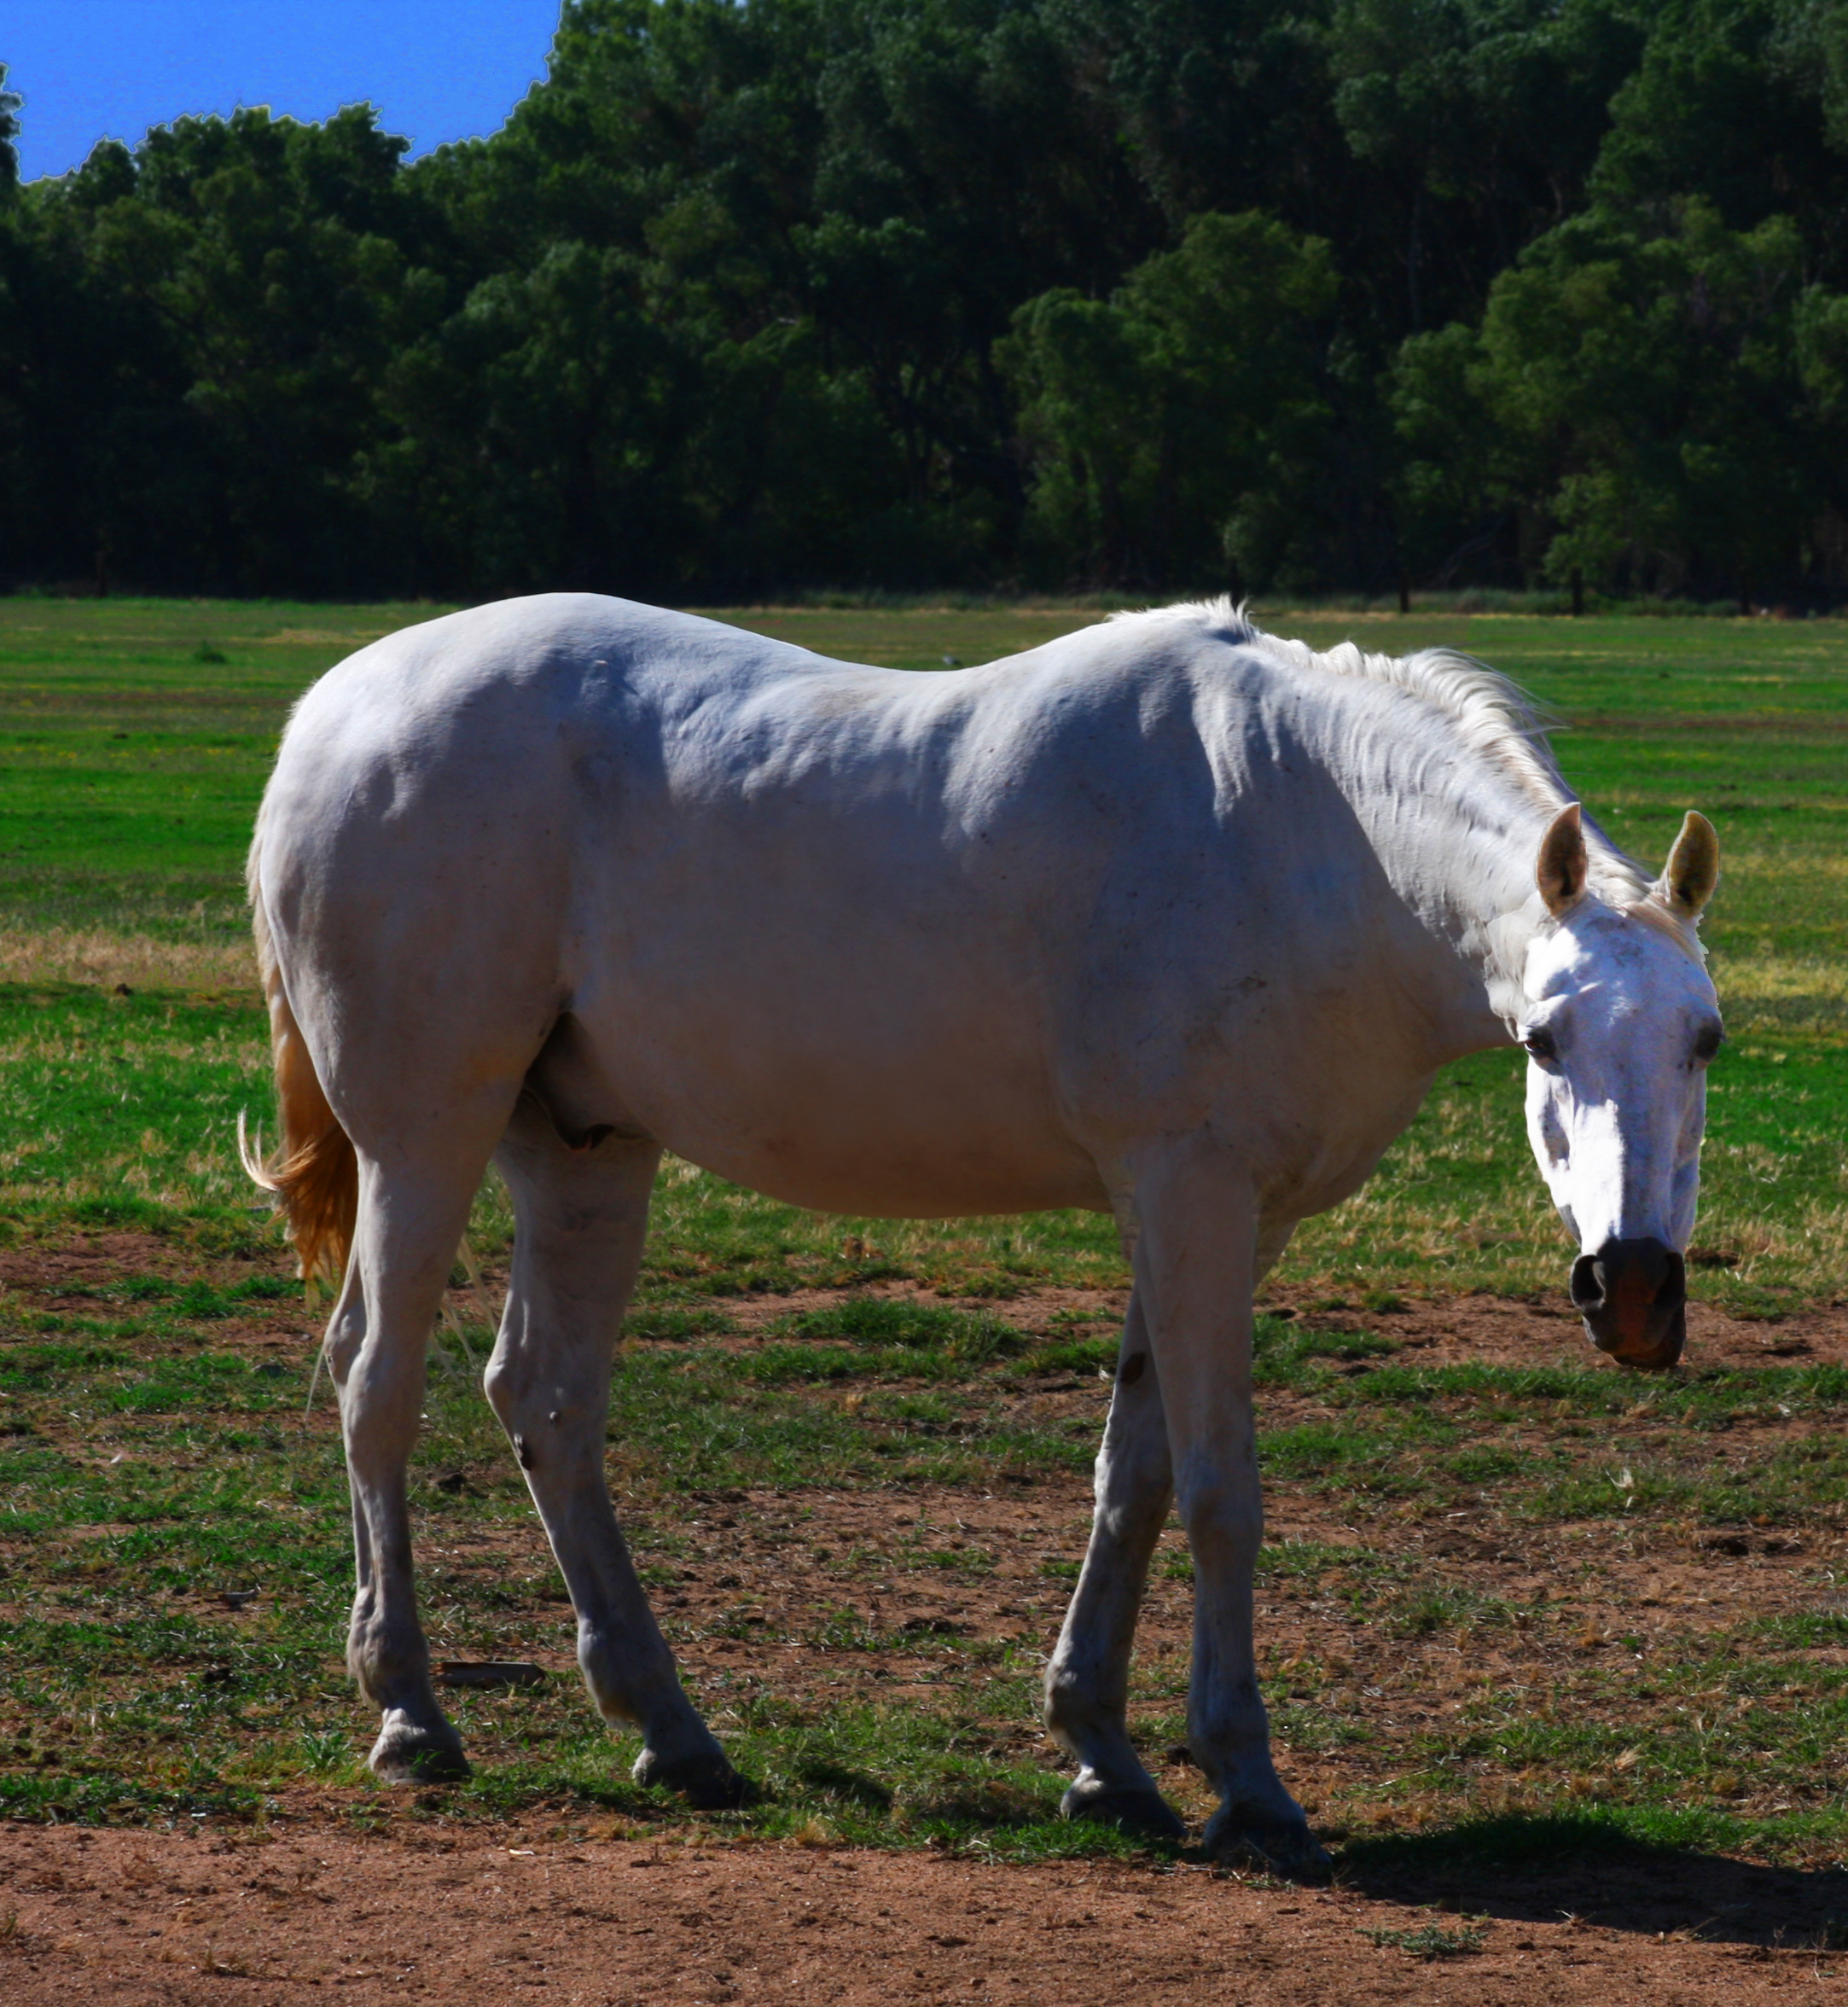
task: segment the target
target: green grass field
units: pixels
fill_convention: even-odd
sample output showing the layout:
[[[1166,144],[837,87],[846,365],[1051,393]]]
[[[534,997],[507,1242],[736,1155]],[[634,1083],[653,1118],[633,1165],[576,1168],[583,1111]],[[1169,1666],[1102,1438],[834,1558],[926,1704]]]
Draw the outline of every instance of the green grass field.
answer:
[[[487,1336],[472,1294],[439,1353],[416,1477],[425,1605],[439,1656],[538,1658],[554,1674],[534,1690],[456,1696],[478,1781],[412,1800],[369,1785],[358,1765],[370,1730],[339,1665],[350,1572],[343,1482],[325,1385],[306,1417],[314,1323],[230,1148],[238,1109],[267,1110],[266,1053],[244,938],[239,873],[250,818],[288,706],[313,675],[363,640],[434,609],[0,601],[0,1812],[90,1819],[509,1818],[660,1831],[685,1815],[633,1789],[569,1672],[568,1613],[535,1521],[463,1355]],[[1589,1845],[1628,1838],[1813,1861],[1848,1854],[1839,1758],[1848,1722],[1846,1380],[1837,1368],[1778,1359],[1643,1383],[1602,1367],[1423,1364],[1394,1336],[1390,1302],[1482,1289],[1558,1298],[1568,1254],[1520,1136],[1517,1055],[1455,1067],[1365,1194],[1304,1231],[1278,1282],[1305,1314],[1263,1323],[1264,1446],[1273,1519],[1260,1627],[1283,1763],[1322,1826],[1356,1847]],[[703,1702],[764,1793],[758,1806],[700,1830],[946,1843],[1023,1855],[1117,1846],[1053,1820],[1059,1782],[1032,1721],[1032,1690],[1082,1545],[1084,1488],[1114,1336],[1098,1297],[1124,1280],[1111,1234],[1086,1215],[920,1225],[803,1215],[671,1164],[618,1383],[610,1466],[642,1565]],[[1848,794],[1848,625],[1485,618],[1363,620],[1275,615],[1278,631],[1401,650],[1441,640],[1506,668],[1573,722],[1557,743],[1569,777],[1633,850],[1658,861],[1688,805],[1719,823],[1727,875],[1707,928],[1733,1042],[1715,1067],[1696,1293],[1768,1323],[1841,1295],[1848,1201],[1844,822]],[[801,611],[732,616],[829,653],[925,670],[1033,644],[1093,615],[1023,611]],[[1188,1563],[1168,1536],[1134,1694],[1137,1731],[1156,1754],[1180,1736]],[[474,1233],[491,1271],[508,1222],[490,1189]],[[1197,1814],[1198,1777],[1171,1766],[1163,1783]],[[851,1292],[920,1284],[896,1306]]]
[[[1848,1847],[1838,1754],[1848,1733],[1848,1627],[1836,1579],[1848,1475],[1843,1368],[1768,1367],[1642,1384],[1607,1370],[1408,1365],[1386,1336],[1266,1320],[1259,1334],[1265,1464],[1275,1524],[1260,1576],[1261,1658],[1285,1770],[1324,1830],[1376,1860],[1437,1841],[1572,1850],[1629,1841],[1818,1864]],[[324,1403],[304,1422],[309,1352],[215,1343],[211,1330],[271,1300],[274,1277],[210,1291],[131,1275],[0,1347],[8,1685],[0,1703],[0,1813],[68,1820],[514,1818],[561,1834],[687,1830],[683,1810],[625,1781],[633,1749],[600,1730],[571,1669],[568,1613],[515,1470],[453,1353],[434,1372],[414,1478],[426,1613],[439,1658],[538,1659],[549,1674],[535,1690],[453,1696],[480,1772],[471,1784],[406,1796],[365,1778],[369,1726],[339,1663],[350,1568],[338,1440]],[[692,1824],[706,1834],[971,1846],[1011,1859],[1121,1848],[1126,1842],[1056,1821],[1057,1771],[1034,1722],[1037,1675],[1082,1548],[1084,1486],[1114,1336],[1101,1321],[1014,1328],[993,1317],[928,1308],[882,1319],[822,1315],[741,1351],[708,1334],[638,1346],[619,1364],[610,1470],[642,1568],[700,1699],[762,1794],[750,1809]],[[1188,1562],[1172,1533],[1159,1552],[1131,1718],[1171,1795],[1196,1818],[1208,1809],[1199,1778],[1159,1755],[1183,1735]]]
[[[0,1039],[7,1051],[11,1143],[0,1154],[0,1214],[37,1235],[115,1207],[219,1245],[259,1236],[226,1149],[237,1105],[264,1105],[239,873],[250,821],[287,708],[312,676],[357,645],[433,608],[0,601]],[[1848,1088],[1848,625],[1469,617],[1375,620],[1276,615],[1274,625],[1322,645],[1352,631],[1374,647],[1463,646],[1510,672],[1572,724],[1557,742],[1569,778],[1637,855],[1659,862],[1687,806],[1704,806],[1721,826],[1726,875],[1706,928],[1733,1042],[1715,1069],[1700,1241],[1716,1257],[1700,1285],[1719,1301],[1762,1312],[1834,1295],[1844,1275]],[[1455,1067],[1364,1195],[1302,1232],[1284,1276],[1331,1290],[1554,1289],[1566,1252],[1520,1137],[1518,1055],[1510,1050]],[[993,1290],[1115,1277],[1113,1237],[1101,1221],[1066,1218],[936,1227],[816,1219],[688,1173],[665,1181],[648,1290],[681,1295],[898,1277]],[[1016,612],[790,611],[734,617],[828,653],[924,670],[1031,646],[1095,615],[1026,608]],[[489,1194],[477,1230],[488,1249],[507,1229]]]

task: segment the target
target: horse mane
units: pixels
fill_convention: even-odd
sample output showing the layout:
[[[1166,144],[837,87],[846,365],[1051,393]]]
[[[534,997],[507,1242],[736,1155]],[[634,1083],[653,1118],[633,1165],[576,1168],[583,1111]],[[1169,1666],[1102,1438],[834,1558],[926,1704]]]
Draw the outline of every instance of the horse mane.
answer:
[[[1242,605],[1225,597],[1111,615],[1112,620],[1192,622],[1233,644],[1252,649],[1298,675],[1328,674],[1380,684],[1415,699],[1435,715],[1459,746],[1491,766],[1549,819],[1574,799],[1555,761],[1547,735],[1561,725],[1512,679],[1462,652],[1435,647],[1400,657],[1368,652],[1346,641],[1320,653],[1301,641],[1270,635],[1256,626]],[[1646,868],[1618,849],[1589,817],[1584,825],[1590,864],[1589,887],[1605,903],[1666,928],[1699,954],[1693,935],[1652,894],[1653,881]]]

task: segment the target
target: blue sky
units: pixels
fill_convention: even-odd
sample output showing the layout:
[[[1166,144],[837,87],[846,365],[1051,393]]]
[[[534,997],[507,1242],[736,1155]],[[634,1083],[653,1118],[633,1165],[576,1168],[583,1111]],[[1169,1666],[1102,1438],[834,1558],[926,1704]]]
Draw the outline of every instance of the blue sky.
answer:
[[[25,178],[67,172],[104,136],[134,143],[148,127],[182,115],[260,104],[302,120],[322,119],[346,103],[368,100],[379,108],[385,129],[410,137],[417,154],[450,140],[493,132],[544,68],[560,0],[5,0],[0,9],[0,61],[9,67],[7,86],[25,96],[19,150]]]

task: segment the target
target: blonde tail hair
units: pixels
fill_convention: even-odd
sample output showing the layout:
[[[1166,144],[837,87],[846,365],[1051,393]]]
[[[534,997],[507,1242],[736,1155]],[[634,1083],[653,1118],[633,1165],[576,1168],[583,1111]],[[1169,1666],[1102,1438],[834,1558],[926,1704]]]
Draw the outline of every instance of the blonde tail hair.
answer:
[[[253,851],[251,887],[256,952],[270,1013],[276,1087],[282,1137],[276,1150],[264,1157],[259,1132],[254,1143],[247,1137],[241,1111],[238,1121],[239,1154],[245,1170],[260,1188],[275,1195],[299,1256],[301,1276],[311,1289],[319,1278],[337,1284],[352,1245],[357,1212],[358,1184],[357,1152],[330,1107],[284,990],[257,879]]]

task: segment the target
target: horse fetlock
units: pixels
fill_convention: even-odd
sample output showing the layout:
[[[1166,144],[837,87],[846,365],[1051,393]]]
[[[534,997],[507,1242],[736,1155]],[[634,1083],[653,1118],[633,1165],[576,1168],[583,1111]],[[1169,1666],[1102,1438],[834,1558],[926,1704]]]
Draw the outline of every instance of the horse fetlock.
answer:
[[[714,1810],[735,1807],[746,1801],[749,1788],[719,1744],[701,1727],[704,1747],[682,1737],[660,1747],[650,1741],[635,1764],[631,1774],[637,1786],[658,1786],[678,1792],[694,1809]]]
[[[1043,1717],[1049,1733],[1069,1754],[1086,1761],[1100,1742],[1119,1742],[1128,1748],[1124,1723],[1127,1695],[1125,1682],[1098,1674],[1085,1678],[1055,1661],[1046,1673],[1043,1692]]]
[[[351,1620],[346,1649],[346,1668],[364,1697],[388,1718],[399,1714],[413,1719],[441,1721],[444,1718],[431,1686],[427,1646],[416,1626],[394,1624],[386,1620],[368,1599],[357,1605]]]
[[[1191,1751],[1222,1801],[1208,1824],[1204,1840],[1208,1852],[1223,1859],[1244,1858],[1270,1871],[1296,1878],[1315,1878],[1328,1872],[1328,1858],[1310,1834],[1305,1813],[1277,1777],[1267,1741],[1246,1733],[1229,1746],[1224,1738],[1216,1745],[1195,1729],[1190,1738]]]
[[[640,1636],[613,1627],[596,1611],[579,1611],[577,1649],[578,1666],[593,1701],[605,1720],[621,1730],[640,1728],[646,1743],[665,1751],[717,1746],[682,1688],[671,1652],[658,1634]]]
[[[1217,1860],[1250,1866],[1287,1880],[1314,1882],[1328,1881],[1334,1870],[1333,1859],[1314,1837],[1301,1809],[1286,1797],[1287,1813],[1280,1813],[1270,1802],[1228,1801],[1211,1818],[1204,1836],[1204,1850]]]
[[[1263,1726],[1254,1732],[1214,1736],[1191,1723],[1187,1743],[1192,1757],[1222,1802],[1263,1810],[1266,1816],[1300,1821],[1303,1813],[1277,1774]]]
[[[1095,1689],[1048,1677],[1045,1716],[1049,1734],[1079,1766],[1079,1774],[1065,1795],[1061,1808],[1065,1817],[1100,1818],[1108,1823],[1129,1823],[1139,1830],[1163,1830],[1162,1818],[1149,1812],[1148,1800],[1159,1805],[1159,1792],[1127,1734],[1123,1695],[1101,1694]]]
[[[368,1761],[374,1773],[388,1783],[430,1783],[464,1780],[472,1774],[456,1731],[439,1713],[435,1722],[417,1719],[401,1710],[389,1711]]]

